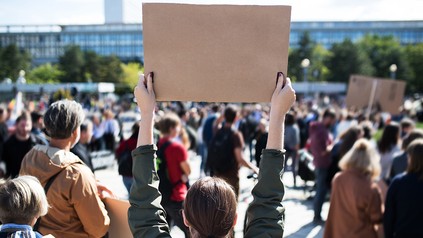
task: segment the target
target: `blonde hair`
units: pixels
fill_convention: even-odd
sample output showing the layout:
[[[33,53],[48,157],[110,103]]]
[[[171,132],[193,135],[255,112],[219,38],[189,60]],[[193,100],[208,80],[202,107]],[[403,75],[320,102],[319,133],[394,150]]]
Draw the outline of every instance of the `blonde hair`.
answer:
[[[381,170],[380,163],[380,158],[375,148],[371,144],[368,140],[364,139],[360,139],[355,142],[353,146],[342,158],[339,162],[339,166],[343,171],[348,170],[357,170],[361,172],[365,175],[372,179],[377,178],[380,174]]]
[[[21,176],[14,179],[0,180],[0,220],[3,224],[7,223],[28,224],[30,225],[35,218],[46,215],[49,207],[44,190],[37,178],[30,176]]]

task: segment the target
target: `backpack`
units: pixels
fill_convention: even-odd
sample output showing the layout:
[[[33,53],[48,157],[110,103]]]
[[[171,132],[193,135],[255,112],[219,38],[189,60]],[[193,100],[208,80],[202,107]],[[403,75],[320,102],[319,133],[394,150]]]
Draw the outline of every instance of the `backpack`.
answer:
[[[125,143],[125,148],[118,156],[118,171],[120,175],[128,176],[132,176],[132,172],[133,160],[131,152],[132,151],[128,149],[126,144]]]
[[[207,164],[207,171],[209,171],[211,176],[213,176],[215,172],[223,173],[235,168],[236,164],[235,153],[234,155],[233,135],[236,133],[230,128],[221,128],[212,139],[208,147]]]
[[[170,199],[174,185],[170,182],[168,171],[165,153],[165,151],[167,148],[171,143],[170,139],[160,146],[156,154],[157,154],[156,163],[157,173],[159,177],[160,181],[159,186],[159,190],[162,195],[162,204],[166,204],[166,203],[170,202]]]

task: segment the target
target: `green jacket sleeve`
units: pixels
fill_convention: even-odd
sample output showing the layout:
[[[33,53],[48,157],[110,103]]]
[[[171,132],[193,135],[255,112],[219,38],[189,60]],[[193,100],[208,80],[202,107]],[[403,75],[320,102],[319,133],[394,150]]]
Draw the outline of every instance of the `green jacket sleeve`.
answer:
[[[282,179],[284,160],[284,152],[279,150],[272,150],[264,149],[262,155],[262,159],[260,163],[260,169],[258,182],[253,189],[252,194],[254,198],[253,202],[249,206],[247,212],[248,223],[245,236],[247,238],[270,237],[283,237],[285,215],[284,214],[285,209],[282,205],[282,201],[284,194],[284,186]]]
[[[166,223],[165,212],[161,204],[161,195],[158,190],[159,180],[155,166],[156,157],[155,153],[157,149],[155,145],[144,145],[146,146],[141,146],[132,151],[133,163],[133,172],[134,180],[129,197],[130,207],[128,211],[128,219],[130,228],[134,237],[138,238],[139,237],[171,237],[168,224]]]

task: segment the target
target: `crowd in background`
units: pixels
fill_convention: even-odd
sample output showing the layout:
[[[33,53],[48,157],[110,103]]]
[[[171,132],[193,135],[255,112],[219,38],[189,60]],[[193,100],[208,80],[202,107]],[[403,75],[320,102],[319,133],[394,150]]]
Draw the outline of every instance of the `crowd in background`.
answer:
[[[349,236],[354,229],[361,232],[357,237],[376,237],[382,234],[384,224],[385,237],[391,237],[395,234],[422,235],[417,226],[422,223],[423,206],[416,201],[423,198],[421,153],[422,147],[423,131],[415,128],[416,117],[411,111],[403,110],[396,116],[374,110],[369,113],[365,110],[348,109],[340,102],[325,97],[320,100],[299,100],[285,118],[285,147],[286,152],[285,171],[292,171],[295,186],[297,186],[299,158],[303,152],[312,155],[315,170],[314,223],[324,223],[321,214],[322,205],[330,192],[330,207],[325,230],[325,237],[334,237]],[[159,149],[170,141],[162,153],[168,162],[170,181],[173,185],[169,202],[163,205],[175,224],[184,231],[184,226],[178,213],[189,185],[187,178],[191,170],[188,156],[193,152],[201,157],[201,176],[211,175],[222,177],[232,185],[238,194],[239,183],[238,168],[244,166],[258,173],[261,151],[266,144],[270,107],[266,104],[239,104],[235,105],[200,103],[162,102],[157,105],[156,112],[155,139]],[[108,150],[115,153],[124,184],[129,192],[132,182],[132,163],[127,154],[135,148],[139,129],[137,123],[139,116],[130,124],[131,131],[125,136],[124,125],[128,123],[119,116],[131,110],[137,115],[136,107],[130,103],[104,103],[100,105],[85,101],[84,106],[86,117],[80,128],[81,133],[79,142],[71,150],[94,172],[90,152]],[[49,135],[44,129],[43,115],[47,107],[45,102],[34,103],[25,101],[22,112],[14,114],[14,104],[3,104],[0,108],[0,155],[2,178],[15,177],[19,174],[22,158],[37,144],[49,144]],[[220,131],[226,127],[230,129],[232,150],[235,163],[228,171],[220,171],[207,159],[212,145]],[[374,135],[377,130],[383,130],[380,138],[375,139]]]

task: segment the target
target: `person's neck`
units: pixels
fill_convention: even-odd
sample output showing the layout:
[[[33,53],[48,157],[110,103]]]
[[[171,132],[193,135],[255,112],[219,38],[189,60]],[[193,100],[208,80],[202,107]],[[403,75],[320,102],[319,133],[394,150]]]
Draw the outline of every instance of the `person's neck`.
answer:
[[[225,122],[224,125],[225,128],[233,128],[231,127],[235,124],[233,123],[231,123]]]
[[[70,151],[72,144],[71,140],[67,139],[54,139],[52,137],[49,145],[52,147],[55,147],[66,151]]]
[[[15,135],[18,140],[21,141],[25,141],[29,139],[30,135],[30,133],[21,134],[17,133]]]

